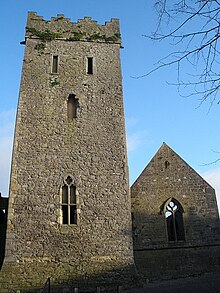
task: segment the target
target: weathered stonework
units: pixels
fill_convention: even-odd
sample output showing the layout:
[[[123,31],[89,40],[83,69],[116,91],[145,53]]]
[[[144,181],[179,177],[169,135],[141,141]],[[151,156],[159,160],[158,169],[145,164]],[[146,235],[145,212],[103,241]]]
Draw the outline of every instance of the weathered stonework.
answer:
[[[156,154],[135,182],[131,188],[133,225],[133,235],[135,262],[139,271],[147,278],[162,278],[181,277],[189,274],[220,270],[220,244],[219,217],[214,189],[171,149],[164,143]],[[169,198],[173,198],[179,202],[183,209],[183,221],[185,236],[185,240],[177,241],[169,241],[164,208],[166,203]]]
[[[51,277],[51,292],[76,292],[75,288],[80,287],[80,292],[87,291],[94,292],[96,286],[112,290],[120,285],[129,286],[134,280],[134,260],[139,274],[145,279],[175,278],[215,271],[220,271],[220,242],[219,219],[214,189],[171,149],[164,143],[160,149],[133,185],[130,199],[126,148],[120,56],[121,41],[118,19],[113,19],[102,26],[87,17],[74,23],[60,15],[48,21],[30,11],[28,18],[24,44],[26,44],[19,99],[13,154],[9,201],[0,197],[0,266],[5,259],[0,271],[0,293],[21,292],[39,292],[48,277]],[[6,238],[6,217],[8,209]],[[173,207],[173,216],[169,214]]]
[[[64,281],[74,287],[74,282],[84,284],[90,282],[95,284],[110,283],[119,284],[127,281],[133,267],[133,257],[130,202],[123,104],[122,83],[119,51],[121,46],[119,35],[119,22],[115,19],[101,27],[88,17],[75,24],[62,16],[46,21],[34,13],[29,13],[26,34],[26,44],[18,108],[13,154],[5,261],[0,276],[0,292],[10,292],[14,290],[39,289],[48,277],[52,277],[55,292],[59,292],[56,286]],[[61,188],[67,175],[72,177],[77,191],[77,224],[63,226],[61,216]],[[70,94],[74,94],[78,102],[77,117],[68,122],[67,111],[67,101]],[[52,73],[53,55],[59,56],[58,73]],[[87,57],[93,58],[93,74],[87,74]],[[82,39],[71,38],[73,32],[80,30],[84,34]],[[43,37],[39,32],[46,32],[47,37]],[[107,36],[99,38],[94,34]]]

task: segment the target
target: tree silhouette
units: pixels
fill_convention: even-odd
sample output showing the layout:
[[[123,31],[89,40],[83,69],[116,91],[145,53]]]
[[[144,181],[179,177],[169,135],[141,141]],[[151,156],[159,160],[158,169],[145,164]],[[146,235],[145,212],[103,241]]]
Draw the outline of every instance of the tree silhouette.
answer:
[[[218,96],[220,85],[220,50],[219,46],[220,28],[220,1],[214,0],[156,0],[155,5],[158,17],[158,24],[156,30],[149,36],[145,36],[152,40],[157,41],[166,41],[172,42],[174,50],[159,61],[151,71],[142,76],[146,76],[164,67],[177,65],[177,83],[180,93],[184,93],[184,89],[187,89],[188,95],[198,95],[201,103],[208,100],[212,103],[220,104],[220,97]],[[185,72],[186,64],[189,72]]]

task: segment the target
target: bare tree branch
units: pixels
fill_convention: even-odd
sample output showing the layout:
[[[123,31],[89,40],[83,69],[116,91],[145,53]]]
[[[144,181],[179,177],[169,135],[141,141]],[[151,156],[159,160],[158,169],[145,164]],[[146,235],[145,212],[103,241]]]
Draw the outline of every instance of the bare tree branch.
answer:
[[[220,87],[220,72],[219,68],[220,60],[220,50],[219,46],[220,30],[220,0],[200,0],[196,1],[188,0],[178,0],[174,1],[160,0],[156,0],[155,7],[158,14],[158,25],[155,31],[149,36],[144,36],[151,40],[163,42],[169,40],[171,40],[174,47],[178,48],[159,61],[152,70],[141,76],[135,78],[145,77],[164,67],[177,65],[177,80],[179,89],[189,87],[194,87],[190,95],[199,95],[201,101],[205,101],[210,98],[211,103],[215,102],[220,105],[219,91]],[[196,72],[196,74],[191,74],[190,80],[186,82],[182,81],[182,74],[185,78],[184,63],[188,62],[189,72]]]

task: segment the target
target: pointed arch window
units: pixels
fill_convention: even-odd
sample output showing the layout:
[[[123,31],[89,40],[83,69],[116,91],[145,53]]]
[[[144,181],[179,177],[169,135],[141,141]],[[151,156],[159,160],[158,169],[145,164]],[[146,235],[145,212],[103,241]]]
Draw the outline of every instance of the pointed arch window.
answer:
[[[184,211],[181,205],[176,199],[172,198],[170,198],[165,204],[164,210],[165,214],[167,230],[168,238],[169,241],[185,241],[185,234],[183,218],[183,213]]]
[[[62,224],[72,225],[73,224],[77,224],[77,196],[76,187],[74,181],[71,176],[67,176],[67,177],[64,181],[64,183],[62,187],[62,192],[61,190],[62,196],[61,210],[62,212]]]

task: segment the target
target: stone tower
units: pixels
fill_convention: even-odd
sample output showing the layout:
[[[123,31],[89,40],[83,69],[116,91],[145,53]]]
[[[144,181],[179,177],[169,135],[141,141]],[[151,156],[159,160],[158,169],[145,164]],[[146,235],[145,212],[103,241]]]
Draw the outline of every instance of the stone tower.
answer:
[[[123,105],[122,82],[119,53],[121,45],[119,22],[116,18],[102,26],[87,17],[74,23],[60,15],[48,21],[30,11],[28,15],[25,43],[25,51],[16,124],[11,177],[5,261],[0,274],[0,290],[24,290],[28,288],[39,289],[49,276],[52,280],[52,287],[57,293],[64,283],[71,287],[86,283],[119,283],[125,281],[133,265],[133,257],[128,174]]]

